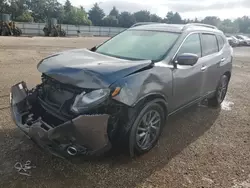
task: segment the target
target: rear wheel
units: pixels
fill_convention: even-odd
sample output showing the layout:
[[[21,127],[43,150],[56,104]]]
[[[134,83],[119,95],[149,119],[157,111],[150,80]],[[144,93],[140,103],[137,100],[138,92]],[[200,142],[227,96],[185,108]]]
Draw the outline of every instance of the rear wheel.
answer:
[[[218,86],[214,97],[209,99],[208,100],[208,105],[211,106],[216,107],[220,105],[223,101],[225,98],[227,91],[228,87],[229,79],[227,75],[223,75],[221,78]]]

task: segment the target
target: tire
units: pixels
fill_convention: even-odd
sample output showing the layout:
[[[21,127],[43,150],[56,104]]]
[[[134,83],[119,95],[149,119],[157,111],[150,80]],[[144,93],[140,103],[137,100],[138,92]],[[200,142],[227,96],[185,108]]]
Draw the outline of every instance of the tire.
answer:
[[[145,153],[151,150],[156,144],[161,134],[163,126],[164,126],[165,122],[165,116],[164,109],[157,103],[153,102],[149,102],[142,107],[135,119],[129,132],[128,136],[128,140],[130,156],[133,157],[135,153],[136,154],[140,155]],[[152,123],[150,125],[149,121],[150,114]],[[155,117],[154,119],[152,118]]]
[[[229,80],[228,76],[227,75],[223,75],[221,78],[219,83],[217,87],[215,95],[212,98],[208,99],[208,105],[212,107],[216,107],[220,106],[220,105],[223,101],[224,100],[227,93],[228,86]]]

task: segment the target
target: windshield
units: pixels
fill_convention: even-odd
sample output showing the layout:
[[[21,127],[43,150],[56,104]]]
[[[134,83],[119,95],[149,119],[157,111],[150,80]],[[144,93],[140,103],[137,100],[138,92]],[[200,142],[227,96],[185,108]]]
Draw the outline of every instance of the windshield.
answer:
[[[162,58],[170,49],[179,36],[179,33],[175,33],[156,31],[134,30],[126,30],[108,41],[97,48],[96,52],[103,54],[120,58],[129,59],[140,60],[144,60],[144,59],[156,61]]]

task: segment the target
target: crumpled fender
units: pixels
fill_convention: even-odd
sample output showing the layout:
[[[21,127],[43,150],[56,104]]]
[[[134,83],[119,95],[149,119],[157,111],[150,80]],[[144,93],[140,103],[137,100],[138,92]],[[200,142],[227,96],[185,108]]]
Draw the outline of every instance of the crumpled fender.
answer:
[[[163,70],[160,66],[154,66],[153,68],[132,74],[119,80],[112,85],[111,87],[115,88],[116,87],[120,87],[121,89],[120,93],[116,96],[113,99],[132,107],[136,105],[142,99],[151,95],[157,95],[162,97],[160,98],[164,98],[167,102],[168,96],[172,95],[172,71],[169,69],[164,68]]]

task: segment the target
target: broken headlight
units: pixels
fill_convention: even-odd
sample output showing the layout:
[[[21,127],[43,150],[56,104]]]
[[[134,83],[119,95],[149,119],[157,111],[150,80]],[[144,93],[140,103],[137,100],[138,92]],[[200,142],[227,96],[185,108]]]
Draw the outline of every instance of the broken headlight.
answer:
[[[93,107],[101,103],[107,99],[109,97],[110,91],[109,89],[98,89],[100,90],[95,90],[91,92],[88,93],[84,92],[76,96],[75,100],[71,108],[71,112],[72,111],[75,113],[79,113],[85,110]]]

